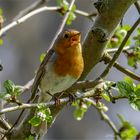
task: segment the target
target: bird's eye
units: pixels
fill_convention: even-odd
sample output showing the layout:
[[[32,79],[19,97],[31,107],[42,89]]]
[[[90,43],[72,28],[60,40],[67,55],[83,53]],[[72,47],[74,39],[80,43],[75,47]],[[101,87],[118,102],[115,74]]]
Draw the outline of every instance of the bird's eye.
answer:
[[[64,38],[66,39],[70,36],[68,34],[64,34]]]

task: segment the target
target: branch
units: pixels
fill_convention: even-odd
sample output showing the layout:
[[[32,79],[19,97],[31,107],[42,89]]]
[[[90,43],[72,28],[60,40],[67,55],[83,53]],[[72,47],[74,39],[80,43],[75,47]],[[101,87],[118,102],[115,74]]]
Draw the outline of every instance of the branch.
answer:
[[[6,32],[13,28],[14,27],[18,25],[19,25],[27,20],[33,16],[45,11],[56,11],[60,13],[62,12],[63,7],[57,6],[47,7],[49,6],[43,6],[43,7],[36,9],[34,8],[36,10],[31,9],[33,10],[27,10],[26,12],[26,10],[19,14],[16,18],[16,20],[15,20],[8,25],[2,28],[0,32],[0,37]],[[89,17],[87,18],[92,19],[90,18],[97,15],[97,12],[92,13],[90,14],[86,12],[79,10],[75,10],[75,13],[85,17]],[[37,8],[39,6],[35,7]],[[18,16],[18,20],[17,18]],[[28,14],[25,14],[26,13]]]
[[[114,53],[119,49],[117,48],[112,48],[110,49],[106,49],[106,52],[109,53]],[[122,51],[124,51],[129,50],[133,47],[127,46],[125,48],[124,47]]]
[[[138,1],[134,3],[137,10],[140,15],[140,5]]]
[[[127,33],[119,48],[115,54],[114,55],[112,59],[109,64],[101,75],[100,77],[103,78],[107,77],[106,76],[109,72],[112,67],[117,59],[121,53],[127,41],[137,26],[139,25],[140,21],[140,16],[136,21],[132,27]]]
[[[85,67],[81,77],[80,80],[82,81],[96,64],[100,61],[104,53],[105,48],[108,42],[107,39],[109,39],[112,34],[113,33],[115,28],[120,22],[127,10],[136,0],[107,0],[103,1],[99,1],[94,4],[99,12],[99,15],[97,16],[93,25],[87,34],[83,44],[83,51],[84,63]]]
[[[6,130],[9,130],[11,127],[8,123],[4,118],[0,117],[0,127]]]
[[[114,67],[125,74],[129,76],[133,79],[139,81],[140,81],[140,76],[137,75],[131,71],[125,68],[118,63],[116,61],[113,66]],[[102,59],[105,63],[105,64],[110,63],[110,62],[112,59],[112,57],[107,53],[105,53]]]
[[[34,80],[34,77],[32,80],[28,81],[25,85],[21,87],[22,89],[21,93],[23,94],[24,93],[30,90],[33,84]]]
[[[74,11],[76,14],[86,17],[90,19],[93,17],[97,16],[98,13],[97,12],[89,13],[82,11],[77,9],[77,10]]]
[[[24,109],[35,108],[40,104],[42,104],[46,107],[56,106],[55,105],[55,101],[53,100],[51,101],[50,101],[46,103],[32,103],[28,104],[24,103],[21,105],[19,105],[11,107],[5,108],[0,110],[0,115],[2,115],[2,114],[18,110]],[[82,94],[76,94],[75,100],[80,99],[88,97],[93,97],[95,93],[96,89],[92,89],[92,90],[86,92]],[[64,98],[60,99],[60,105],[70,102],[70,101],[69,97]],[[100,89],[103,85],[105,83],[100,81],[100,84],[99,82],[97,88],[99,88],[100,86]],[[97,84],[96,80],[93,87],[93,85],[92,84],[92,88],[95,87]],[[72,90],[74,89],[69,89]],[[81,86],[81,83],[80,84]],[[96,85],[95,84],[96,82]]]
[[[20,12],[14,19],[15,20],[16,20],[22,17],[36,9],[45,4],[46,4],[47,0],[38,0],[32,4],[28,7]]]
[[[104,120],[110,127],[114,133],[115,137],[117,134],[119,137],[119,132],[112,120],[111,120],[107,114],[105,114],[105,113],[102,109],[97,106],[97,105],[93,100],[89,99],[87,99],[87,98],[83,100],[90,102],[92,105],[92,106],[96,108],[100,115],[102,120]]]
[[[0,115],[4,114],[5,113],[11,112],[24,109],[37,108],[40,104],[46,107],[51,107],[56,105],[54,100],[53,100],[51,101],[50,101],[46,103],[36,103],[24,104],[16,106],[5,108],[0,111]],[[94,97],[96,91],[96,87],[95,89],[93,89],[84,93],[80,94],[78,94],[80,93],[76,94],[75,100],[76,100],[88,97]],[[60,105],[66,104],[66,103],[70,102],[70,101],[69,97],[64,98],[60,99]],[[103,82],[102,84],[101,82],[100,87],[103,86]],[[99,84],[98,87],[99,89]]]
[[[33,16],[45,11],[51,11],[55,9],[57,9],[57,7],[52,7],[50,8],[46,6],[39,8],[31,12],[17,20],[12,22],[8,25],[4,27],[0,30],[0,37],[6,32],[13,28],[14,27],[24,22],[28,19],[32,17]]]

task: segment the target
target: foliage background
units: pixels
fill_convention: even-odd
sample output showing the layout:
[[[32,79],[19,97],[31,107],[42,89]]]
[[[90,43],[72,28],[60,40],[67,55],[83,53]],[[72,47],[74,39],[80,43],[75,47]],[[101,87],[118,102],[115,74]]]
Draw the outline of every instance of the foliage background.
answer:
[[[40,14],[33,17],[24,23],[14,28],[8,32],[4,38],[4,44],[0,46],[0,60],[4,68],[4,71],[0,72],[0,76],[1,84],[5,79],[10,79],[16,83],[23,85],[33,77],[34,73],[40,62],[39,59],[40,54],[46,50],[50,43],[55,33],[62,18],[59,13],[53,12],[44,12]],[[94,108],[90,108],[83,119],[84,120],[78,121],[75,120],[72,114],[74,108],[67,106],[60,114],[52,128],[49,131],[47,135],[48,139],[92,139],[100,140],[104,138],[105,139],[109,140],[113,139],[112,131],[105,123],[101,121],[98,114]],[[126,100],[120,100],[115,103],[117,104],[106,103],[107,106],[109,106],[109,110],[107,113],[116,124],[120,122],[116,116],[117,112],[122,115],[127,120],[133,123],[138,130],[140,130],[139,119],[140,112],[133,110],[130,106]],[[3,1],[5,0],[0,0],[0,5],[4,12],[5,21],[5,25],[9,23],[20,11],[36,0],[11,0]],[[69,26],[66,28],[74,28],[82,32],[82,41],[85,35],[92,23],[90,20],[80,16],[77,16],[76,20]],[[77,0],[76,4],[78,9],[89,12],[92,12],[94,7],[93,5],[94,1],[92,0]],[[133,5],[128,11],[125,16],[123,20],[123,24],[131,24],[138,18],[138,14]],[[113,68],[108,76],[108,80],[113,80],[115,81],[122,80],[125,75]],[[100,64],[89,74],[88,79],[92,79],[98,76],[102,72],[104,68],[104,64]],[[122,54],[118,61],[124,66],[134,71],[132,67],[128,67],[126,58]],[[16,114],[14,113],[9,113],[11,121],[15,120]],[[52,6],[57,4],[55,0],[51,0],[48,4]],[[140,70],[135,71],[139,76]],[[28,95],[26,95],[25,100],[27,99]]]

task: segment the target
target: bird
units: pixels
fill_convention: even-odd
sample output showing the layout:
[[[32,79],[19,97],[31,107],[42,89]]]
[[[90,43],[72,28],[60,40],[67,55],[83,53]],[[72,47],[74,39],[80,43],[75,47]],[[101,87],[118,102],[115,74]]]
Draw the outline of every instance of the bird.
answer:
[[[84,62],[82,54],[81,39],[81,33],[78,31],[74,29],[68,29],[62,32],[61,32],[56,41],[54,45],[54,53],[51,57],[46,65],[45,69],[45,73],[42,78],[40,82],[39,88],[41,93],[39,99],[39,103],[50,101],[55,94],[64,91],[73,85],[80,77],[83,71],[84,67]],[[32,130],[37,134],[41,136],[45,136],[44,135],[47,131],[47,122],[41,122],[41,124],[37,127],[33,129]]]
[[[83,71],[84,67],[84,63],[82,54],[81,39],[81,34],[79,31],[72,29],[68,29],[61,33],[55,43],[54,48],[54,54],[50,59],[46,66],[44,76],[43,76],[39,86],[41,92],[40,101],[38,102],[44,102],[48,101],[57,93],[64,91],[74,84],[79,78],[81,75]]]

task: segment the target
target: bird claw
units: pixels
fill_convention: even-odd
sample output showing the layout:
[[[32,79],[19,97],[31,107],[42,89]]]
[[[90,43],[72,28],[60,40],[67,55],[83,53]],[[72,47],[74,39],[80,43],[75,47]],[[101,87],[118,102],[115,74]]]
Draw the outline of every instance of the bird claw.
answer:
[[[69,94],[69,99],[70,103],[75,102],[77,96],[74,94],[70,94],[69,92],[68,96]]]
[[[60,105],[60,101],[59,97],[53,96],[55,102],[55,106],[59,106]]]

